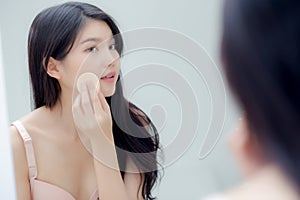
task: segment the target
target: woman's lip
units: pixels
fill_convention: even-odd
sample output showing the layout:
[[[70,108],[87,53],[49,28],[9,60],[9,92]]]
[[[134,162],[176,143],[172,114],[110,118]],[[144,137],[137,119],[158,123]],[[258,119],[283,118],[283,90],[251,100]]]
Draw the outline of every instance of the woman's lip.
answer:
[[[116,72],[111,72],[107,74],[104,76],[100,78],[103,79],[105,78],[103,77],[110,76],[115,76],[116,74]]]
[[[113,77],[111,78],[102,78],[101,81],[110,82],[114,82],[115,78]]]
[[[111,72],[101,78],[101,81],[109,82],[113,82],[115,80],[116,72]],[[110,78],[103,78],[107,76],[113,76]]]

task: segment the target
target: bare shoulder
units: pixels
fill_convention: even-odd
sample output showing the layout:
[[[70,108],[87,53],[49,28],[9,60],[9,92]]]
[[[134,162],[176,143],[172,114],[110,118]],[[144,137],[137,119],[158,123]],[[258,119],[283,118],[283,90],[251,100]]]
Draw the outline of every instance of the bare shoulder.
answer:
[[[25,158],[25,151],[24,142],[19,132],[15,126],[10,126],[9,130],[10,132],[11,143],[13,150],[14,155],[18,156],[20,158]]]
[[[15,162],[19,162],[17,163],[22,165],[26,164],[26,156],[24,142],[19,132],[15,126],[10,126],[10,135],[12,148],[14,156],[14,157]],[[25,161],[25,163],[22,162]],[[19,166],[21,165],[16,165]]]
[[[27,132],[30,136],[31,137],[33,142],[33,146],[34,146],[38,143],[40,143],[38,141],[46,137],[49,130],[51,130],[56,127],[55,122],[53,117],[51,117],[49,109],[42,107],[37,109],[36,109],[19,119],[19,120],[25,128]]]
[[[18,131],[14,126],[11,126],[10,129],[11,143],[13,154],[14,165],[17,193],[18,199],[22,199],[29,200],[30,198],[30,188],[29,179],[28,168],[27,164],[25,148],[23,140]]]
[[[25,178],[25,176],[28,180],[28,166],[26,153],[24,141],[22,137],[17,128],[13,125],[11,125],[10,128],[10,132],[11,144],[14,158],[15,172],[17,176],[17,179],[19,177]],[[24,126],[27,131],[29,131],[27,129],[29,126],[31,130],[31,127],[36,125],[38,121],[35,119],[41,118],[41,113],[40,115],[37,111],[33,111],[19,119],[19,120]]]
[[[24,141],[21,135],[16,127],[12,125],[10,127],[10,131],[11,145],[13,154],[14,168],[16,185],[17,195],[18,199],[26,200],[30,200],[31,198],[29,174],[29,171],[25,146]],[[47,114],[45,110],[41,109],[37,109],[32,112],[26,115],[19,119],[19,120],[25,128],[28,133],[34,142],[39,143],[41,137],[36,137],[37,135],[41,135],[39,129],[44,126],[47,121]],[[35,145],[32,146],[36,147]]]
[[[49,112],[46,108],[42,107],[37,109],[36,109],[31,112],[20,119],[20,120],[25,127],[32,127],[42,125],[42,127],[45,123],[45,122],[49,121]]]

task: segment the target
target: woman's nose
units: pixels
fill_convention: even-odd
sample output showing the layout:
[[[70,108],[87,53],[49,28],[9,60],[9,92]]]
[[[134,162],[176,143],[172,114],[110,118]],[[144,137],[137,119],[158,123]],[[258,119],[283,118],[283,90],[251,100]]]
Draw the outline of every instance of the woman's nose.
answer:
[[[100,54],[100,60],[102,64],[102,66],[104,66],[108,67],[113,66],[114,62],[119,58],[118,53],[115,52],[115,51],[107,49],[107,50],[102,51]]]

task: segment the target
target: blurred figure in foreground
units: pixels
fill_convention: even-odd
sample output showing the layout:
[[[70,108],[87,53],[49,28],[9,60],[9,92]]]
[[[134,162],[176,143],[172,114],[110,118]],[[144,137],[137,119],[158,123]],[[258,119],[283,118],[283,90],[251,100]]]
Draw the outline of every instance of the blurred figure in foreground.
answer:
[[[237,129],[230,136],[229,143],[239,165],[241,171],[245,178],[245,182],[239,186],[223,194],[207,198],[207,200],[241,200],[300,200],[300,178],[300,1],[266,0],[225,0],[222,45],[222,58],[226,75],[232,90],[237,99],[244,114]]]

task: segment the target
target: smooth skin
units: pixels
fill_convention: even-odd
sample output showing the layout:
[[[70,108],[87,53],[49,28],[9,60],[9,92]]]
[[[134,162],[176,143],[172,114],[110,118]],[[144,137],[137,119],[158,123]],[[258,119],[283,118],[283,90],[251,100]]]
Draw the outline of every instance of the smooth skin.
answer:
[[[125,173],[124,182],[118,170],[108,167],[88,151],[83,145],[78,135],[78,131],[83,134],[89,139],[93,151],[104,152],[111,160],[117,168],[116,154],[113,143],[112,124],[109,107],[104,97],[114,95],[117,76],[120,72],[120,60],[115,58],[116,52],[111,30],[105,22],[94,20],[89,20],[78,34],[74,44],[68,55],[61,61],[51,58],[47,68],[47,73],[52,77],[57,79],[61,87],[61,94],[59,100],[52,109],[42,107],[37,109],[20,119],[28,132],[32,138],[36,158],[38,175],[37,179],[53,184],[65,190],[74,196],[75,199],[82,200],[88,200],[93,192],[98,188],[100,200],[124,200],[128,199],[133,200],[139,200],[143,199],[140,187],[142,179],[139,173]],[[18,199],[23,200],[31,200],[30,185],[28,175],[28,169],[23,141],[15,127],[11,126],[12,145],[13,149],[16,180],[17,194]],[[80,71],[84,72],[89,71],[101,76],[113,71],[117,74],[114,82],[106,82],[100,81],[100,89],[96,90],[91,84],[85,82],[83,91],[76,94],[73,90],[73,86],[76,86],[76,80]],[[103,52],[103,46],[99,46],[100,42],[108,39],[107,46],[105,50],[106,54],[98,61],[94,59],[96,54]],[[137,169],[133,162],[129,161],[127,167]],[[88,121],[92,123],[75,123],[77,119],[81,119],[84,122]],[[107,144],[105,152],[99,144]]]

